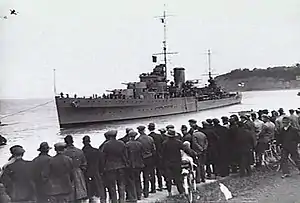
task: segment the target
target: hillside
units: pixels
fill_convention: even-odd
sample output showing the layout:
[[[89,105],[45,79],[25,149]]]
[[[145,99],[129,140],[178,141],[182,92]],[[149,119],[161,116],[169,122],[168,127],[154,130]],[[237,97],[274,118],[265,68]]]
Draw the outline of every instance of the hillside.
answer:
[[[253,70],[245,69],[237,69],[225,74],[218,76],[215,78],[218,84],[218,85],[222,86],[225,90],[232,91],[240,91],[263,90],[288,89],[300,88],[300,64],[297,64],[293,66],[286,66],[270,67],[266,69],[258,69],[254,68]]]

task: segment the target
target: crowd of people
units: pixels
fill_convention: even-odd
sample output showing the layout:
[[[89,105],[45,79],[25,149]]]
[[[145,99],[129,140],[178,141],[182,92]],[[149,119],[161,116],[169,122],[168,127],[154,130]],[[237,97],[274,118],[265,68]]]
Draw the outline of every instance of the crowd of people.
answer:
[[[297,146],[300,141],[299,131],[300,127],[300,110],[289,110],[289,115],[285,114],[283,109],[269,113],[267,109],[242,115],[232,115],[228,117],[223,116],[220,120],[216,118],[203,121],[201,127],[195,119],[189,119],[189,126],[182,125],[178,133],[173,125],[169,125],[165,128],[157,129],[155,123],[150,123],[146,126],[139,126],[135,129],[127,128],[125,136],[117,140],[117,130],[111,130],[104,133],[105,141],[97,148],[92,147],[90,136],[84,136],[82,140],[83,149],[76,148],[73,144],[73,138],[70,134],[64,138],[64,142],[54,144],[56,155],[52,157],[48,154],[51,148],[46,141],[42,143],[38,149],[39,155],[30,162],[22,158],[25,152],[22,146],[16,145],[10,148],[11,156],[8,161],[2,168],[0,176],[0,202],[58,202],[56,203],[91,201],[97,198],[104,203],[107,199],[107,192],[112,203],[121,202],[136,202],[143,197],[148,198],[150,193],[155,193],[166,189],[171,197],[171,186],[175,184],[180,195],[184,193],[181,171],[182,161],[184,156],[196,164],[196,183],[205,182],[207,178],[224,177],[236,172],[243,176],[251,176],[251,165],[261,168],[264,151],[268,148],[270,141],[275,140],[282,150],[281,167],[282,165],[283,178],[290,176],[290,172],[287,161],[290,154],[299,170],[300,164]]]

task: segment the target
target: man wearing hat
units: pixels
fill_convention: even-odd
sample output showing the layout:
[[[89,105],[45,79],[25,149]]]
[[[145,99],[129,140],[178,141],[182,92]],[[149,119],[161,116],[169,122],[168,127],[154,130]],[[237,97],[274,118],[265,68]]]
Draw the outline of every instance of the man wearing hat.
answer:
[[[168,136],[168,139],[163,142],[162,149],[163,161],[165,168],[165,173],[166,177],[167,189],[170,197],[172,195],[171,191],[172,181],[173,179],[177,187],[178,192],[183,195],[184,191],[183,184],[181,174],[181,151],[179,150],[184,150],[186,153],[192,157],[196,156],[195,152],[192,151],[184,147],[183,143],[177,139],[174,137],[176,137],[176,133],[174,129],[170,129],[166,135]]]
[[[129,135],[128,135],[131,130],[134,130],[131,128],[126,128],[125,132],[126,130],[126,135],[123,137],[118,140],[125,142],[124,143],[126,144],[129,140]]]
[[[83,152],[81,149],[77,148],[73,145],[73,138],[71,135],[67,135],[64,139],[64,140],[66,144],[66,148],[64,152],[64,154],[72,159],[73,163],[73,168],[74,182],[75,192],[74,196],[75,200],[83,200],[87,199],[87,190],[85,180],[84,173],[86,170],[87,166],[87,162]]]
[[[300,171],[300,160],[298,150],[298,143],[300,142],[299,135],[299,131],[293,127],[291,125],[291,121],[289,117],[285,115],[282,119],[282,123],[283,127],[280,130],[276,139],[276,142],[282,146],[281,165],[282,170],[283,174],[282,178],[284,178],[290,176],[290,173],[288,165],[288,158],[291,154],[291,157],[295,163],[299,171]]]
[[[299,119],[299,117],[295,114],[295,110],[291,109],[289,111],[290,115],[291,125],[297,129],[300,130]]]
[[[37,157],[33,159],[33,176],[36,188],[37,200],[39,202],[47,202],[48,198],[46,194],[46,186],[43,175],[45,171],[45,169],[49,163],[51,156],[48,154],[50,149],[51,149],[48,144],[47,142],[43,142],[39,145],[41,146],[36,150],[40,152],[40,153]]]
[[[149,181],[151,180],[151,192],[154,193],[156,192],[155,183],[154,179],[152,178],[152,180],[150,177],[155,177],[154,164],[154,157],[156,153],[156,149],[155,144],[153,138],[145,134],[145,126],[139,126],[137,128],[140,135],[137,139],[142,145],[143,147],[143,159],[144,165],[145,165],[143,169],[144,189],[143,194],[144,192],[144,196],[146,199],[149,195]]]
[[[89,200],[92,201],[93,197],[101,198],[100,199],[101,202],[105,202],[106,198],[103,180],[100,176],[100,171],[99,167],[101,162],[100,161],[100,151],[97,149],[91,146],[91,141],[89,136],[84,136],[82,140],[82,142],[84,146],[82,149],[86,158],[87,162],[87,168],[84,174],[85,176],[86,183],[87,187],[87,191]]]
[[[190,135],[191,134],[192,135],[194,131],[198,130],[202,130],[201,129],[197,124],[197,121],[195,119],[191,119],[188,121],[190,126],[190,130],[188,131]]]
[[[16,146],[12,149],[12,153],[15,159],[15,160],[12,164],[7,165],[3,172],[1,179],[1,181],[4,185],[7,190],[7,193],[10,197],[12,202],[21,202],[19,201],[29,202],[33,201],[36,199],[34,189],[34,182],[31,175],[32,171],[32,162],[30,161],[26,161],[22,158],[24,154],[25,150],[20,146]]]
[[[230,152],[230,135],[229,130],[227,127],[220,125],[220,121],[216,118],[214,118],[213,121],[215,131],[218,136],[219,137],[217,146],[219,153],[218,159],[219,167],[219,172],[221,177],[224,177],[229,175],[229,171],[230,155],[229,150]]]
[[[139,141],[135,140],[135,137],[139,134],[133,130],[129,132],[129,140],[126,144],[126,146],[128,154],[129,166],[127,170],[126,171],[127,188],[128,201],[131,202],[137,202],[137,200],[141,200],[141,181],[140,176],[141,172],[144,167],[143,158],[143,147],[141,143]]]
[[[227,116],[223,116],[221,117],[222,123],[222,125],[227,128],[229,129],[229,124],[230,126],[229,122],[229,118]]]
[[[256,166],[261,166],[262,158],[262,156],[264,152],[268,147],[268,143],[272,140],[274,139],[275,133],[275,124],[270,121],[270,117],[268,115],[264,114],[262,116],[263,123],[261,131],[258,135],[257,138],[258,138],[257,142],[256,151]]]
[[[126,148],[125,143],[119,140],[116,140],[117,132],[116,130],[110,130],[105,133],[105,136],[110,140],[104,144],[102,150],[104,161],[103,159],[104,167],[104,174],[106,186],[108,187],[109,195],[112,203],[118,203],[116,189],[116,183],[118,187],[119,202],[125,202],[125,170],[128,166],[128,157]]]
[[[73,166],[72,159],[64,154],[65,149],[67,144],[61,142],[54,144],[54,150],[56,151],[56,155],[49,160],[49,163],[45,169],[44,177],[46,181],[46,192],[51,202],[69,202],[74,201],[73,194],[73,188],[72,179],[74,178],[73,173]]]
[[[282,120],[284,116],[285,118],[285,114],[283,109],[281,107],[278,111],[279,113],[279,117],[275,120],[276,132],[279,132],[283,127],[283,125]]]
[[[148,126],[148,130],[150,131],[149,136],[153,138],[155,144],[156,150],[156,152],[154,156],[154,169],[156,173],[157,180],[159,188],[159,189],[157,190],[162,191],[162,173],[161,175],[162,169],[162,162],[161,158],[162,156],[161,152],[163,140],[162,135],[155,132],[155,124],[153,123],[149,123]],[[155,181],[155,177],[150,177],[154,179],[150,182],[157,182]]]
[[[160,133],[162,137],[163,141],[167,139],[166,132],[167,132],[165,128],[161,128],[157,130],[160,132]]]

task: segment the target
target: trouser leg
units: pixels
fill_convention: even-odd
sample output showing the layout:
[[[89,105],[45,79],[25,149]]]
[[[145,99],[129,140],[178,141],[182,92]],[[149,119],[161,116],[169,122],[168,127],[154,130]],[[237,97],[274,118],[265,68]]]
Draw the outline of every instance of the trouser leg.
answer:
[[[298,169],[299,171],[300,169],[300,159],[299,154],[297,150],[298,149],[292,149],[290,152],[292,160],[295,162],[296,166]]]
[[[130,201],[135,200],[136,200],[136,189],[135,185],[136,181],[135,183],[134,169],[132,168],[128,168],[126,171],[126,180],[127,178],[126,191],[127,197],[126,199]]]
[[[288,165],[288,160],[289,152],[285,149],[282,150],[281,161],[281,166],[283,174],[288,174],[290,173]]]
[[[171,192],[172,182],[173,177],[172,176],[172,168],[170,166],[166,166],[165,170],[166,184],[168,192]]]
[[[147,198],[149,195],[149,189],[150,171],[149,166],[146,165],[143,169],[143,193],[145,198]]]
[[[118,189],[119,199],[119,203],[124,203],[125,201],[125,170],[123,169],[118,169],[117,172],[117,183]]]
[[[99,192],[100,202],[102,203],[106,203],[107,196],[105,183],[103,175],[100,175],[99,178]]]
[[[177,167],[173,167],[172,172],[173,170],[173,175],[177,189],[179,193],[179,194],[183,194],[184,192],[183,182],[181,172],[181,166],[175,166]]]
[[[150,167],[150,178],[151,188],[151,192],[156,192],[156,187],[155,172],[155,168],[152,164]]]
[[[117,203],[116,185],[116,180],[117,178],[116,171],[114,170],[112,170],[105,173],[106,182],[108,189],[109,194],[111,202],[112,203]]]
[[[141,172],[141,169],[134,169],[134,174],[133,174],[135,182],[136,191],[136,195],[137,199],[141,199],[141,191],[142,189],[141,184],[141,180],[140,176]]]
[[[162,176],[160,164],[158,164],[158,166],[156,168],[156,173],[158,185],[159,188],[162,189]]]

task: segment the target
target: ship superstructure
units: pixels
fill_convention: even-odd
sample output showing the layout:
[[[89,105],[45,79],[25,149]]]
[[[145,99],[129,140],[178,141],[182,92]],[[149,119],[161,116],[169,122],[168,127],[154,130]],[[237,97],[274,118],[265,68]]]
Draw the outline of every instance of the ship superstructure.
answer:
[[[62,93],[55,97],[60,127],[65,127],[77,124],[83,124],[122,120],[160,116],[179,114],[191,112],[195,112],[203,110],[222,107],[241,103],[242,97],[241,93],[228,93],[222,90],[215,82],[211,73],[211,69],[209,63],[209,85],[202,88],[198,88],[195,81],[185,79],[185,69],[182,67],[177,67],[173,69],[173,81],[168,81],[167,76],[167,55],[176,53],[167,52],[166,33],[166,12],[164,11],[163,16],[159,17],[164,25],[164,31],[163,52],[152,56],[153,62],[157,62],[157,55],[163,55],[163,63],[156,65],[150,73],[144,73],[140,74],[138,82],[132,82],[126,83],[127,89],[114,89],[108,94],[104,94],[100,96],[94,95],[88,98],[84,97],[80,98],[75,95],[71,97]],[[210,63],[210,50],[208,53]]]

